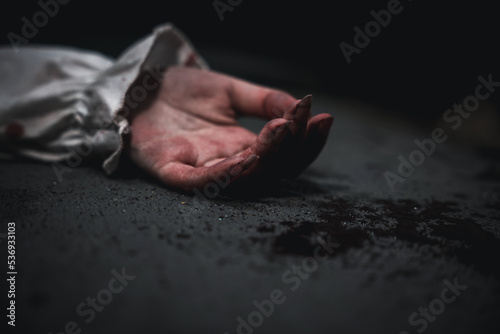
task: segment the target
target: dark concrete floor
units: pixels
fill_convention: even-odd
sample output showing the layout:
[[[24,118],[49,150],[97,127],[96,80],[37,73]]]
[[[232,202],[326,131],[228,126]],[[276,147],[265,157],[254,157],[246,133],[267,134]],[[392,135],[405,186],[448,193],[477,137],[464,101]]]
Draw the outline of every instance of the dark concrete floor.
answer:
[[[225,195],[218,199],[206,200],[172,191],[140,174],[126,173],[107,178],[99,169],[86,166],[76,168],[59,182],[50,166],[31,162],[3,162],[0,166],[0,215],[4,234],[9,221],[16,221],[17,251],[17,333],[24,327],[43,333],[75,332],[92,333],[398,333],[499,333],[499,271],[498,258],[500,247],[500,175],[497,156],[455,143],[451,138],[436,149],[413,174],[391,191],[384,176],[385,171],[397,172],[399,155],[406,157],[417,147],[412,141],[429,137],[433,128],[419,129],[402,121],[390,119],[375,108],[314,93],[314,113],[331,112],[336,118],[327,146],[315,163],[299,178],[256,193]],[[107,291],[120,288],[118,281],[109,281],[123,268],[130,277],[122,291],[112,294]],[[259,315],[254,301],[260,302],[275,299],[272,315]],[[99,312],[90,310],[87,297],[97,297],[105,306]],[[263,123],[248,120],[245,124],[255,129]],[[321,245],[330,244],[331,253],[325,252]],[[248,324],[237,329],[243,318]]]

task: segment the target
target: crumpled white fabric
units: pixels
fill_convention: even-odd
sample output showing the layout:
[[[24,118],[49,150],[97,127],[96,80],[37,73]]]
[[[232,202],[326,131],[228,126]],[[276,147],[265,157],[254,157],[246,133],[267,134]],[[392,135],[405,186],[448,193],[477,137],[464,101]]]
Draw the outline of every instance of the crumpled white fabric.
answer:
[[[160,84],[162,77],[168,66],[191,66],[202,68],[209,68],[182,32],[171,23],[156,27],[153,33],[135,43],[115,61],[95,52],[66,47],[28,46],[20,48],[17,53],[9,46],[0,46],[0,154],[2,158],[13,158],[21,156],[49,162],[64,162],[71,167],[76,167],[82,158],[95,157],[101,158],[104,171],[109,174],[116,170],[123,147],[123,135],[129,131],[128,121],[123,115],[144,98],[144,93]],[[137,78],[145,78],[135,83]]]

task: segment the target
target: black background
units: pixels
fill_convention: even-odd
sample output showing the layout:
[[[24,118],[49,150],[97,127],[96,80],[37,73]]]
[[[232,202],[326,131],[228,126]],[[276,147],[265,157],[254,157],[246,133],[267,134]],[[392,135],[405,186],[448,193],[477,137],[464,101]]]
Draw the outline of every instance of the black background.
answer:
[[[343,1],[329,2],[313,0],[292,2],[273,2],[258,0],[244,0],[230,12],[226,12],[222,23],[213,7],[213,0],[201,1],[160,1],[108,2],[92,0],[73,0],[59,7],[59,13],[30,40],[30,44],[62,44],[97,50],[114,57],[136,40],[150,33],[157,24],[172,22],[185,33],[211,65],[211,53],[203,54],[204,50],[218,50],[219,54],[237,54],[266,59],[275,64],[288,64],[288,71],[276,85],[302,83],[313,90],[319,90],[335,96],[352,97],[391,109],[416,120],[433,120],[466,96],[474,93],[478,75],[486,76],[490,73],[500,82],[498,35],[500,31],[495,2],[487,1],[442,2],[418,0],[401,0],[403,10],[358,54],[353,54],[352,63],[348,64],[339,47],[340,42],[353,43],[355,26],[362,28],[372,17],[369,11],[386,9],[388,1]],[[40,8],[35,0],[5,4],[1,14],[1,32],[2,44],[9,44],[8,32],[20,33],[22,26],[21,17],[26,16],[29,20]],[[266,83],[266,77],[252,76],[252,73],[269,73],[269,77],[276,77],[272,66],[258,72],[259,63],[248,60],[238,62],[238,66],[248,70],[248,79]],[[498,105],[500,92],[490,98]],[[222,65],[213,70],[229,71]]]
[[[177,194],[136,178],[108,178],[93,169],[77,168],[61,184],[50,166],[20,163],[0,165],[0,213],[19,224],[20,263],[26,268],[19,278],[19,305],[26,305],[35,319],[19,316],[19,324],[38,325],[55,333],[61,331],[66,321],[75,320],[74,307],[106,286],[111,269],[126,265],[137,278],[123,295],[90,325],[88,333],[117,328],[132,330],[141,326],[174,329],[197,328],[235,329],[237,311],[272,290],[283,264],[300,263],[300,258],[286,262],[266,249],[272,233],[258,232],[258,227],[280,226],[289,221],[299,227],[283,234],[293,249],[313,236],[308,232],[316,216],[335,223],[314,232],[338,235],[347,252],[326,270],[321,270],[308,282],[311,294],[297,293],[282,324],[279,316],[265,321],[293,329],[310,328],[319,333],[321,324],[329,325],[341,319],[362,319],[351,326],[374,333],[378,324],[394,333],[409,327],[407,317],[442,290],[442,278],[452,279],[455,272],[471,288],[430,327],[429,333],[449,326],[450,332],[484,332],[492,317],[489,307],[497,305],[498,276],[491,278],[486,274],[497,269],[498,242],[485,229],[498,221],[498,166],[443,147],[404,184],[399,184],[393,200],[384,177],[384,171],[397,171],[399,154],[406,156],[415,150],[412,132],[405,135],[346,117],[321,159],[309,182],[292,184],[260,201],[203,201],[199,210],[190,197]],[[363,27],[371,19],[370,11],[386,8],[388,1],[281,1],[245,0],[220,22],[211,1],[164,1],[108,2],[92,0],[72,0],[31,39],[30,44],[58,44],[97,50],[115,58],[135,40],[149,34],[156,25],[171,21],[183,31],[215,69],[243,75],[252,80],[283,86],[302,85],[301,91],[318,90],[333,96],[348,97],[389,108],[408,120],[435,122],[445,110],[474,92],[478,76],[492,74],[495,81],[500,81],[498,36],[500,23],[494,1],[443,2],[416,0],[402,0],[404,10],[347,65],[338,43],[353,41],[355,26]],[[7,34],[21,32],[23,17],[31,18],[40,8],[36,0],[3,2],[0,12],[0,43],[8,45]],[[437,223],[437,239],[411,232],[425,230]],[[365,215],[376,218],[377,226],[358,227]],[[369,237],[375,230],[398,241],[388,244],[385,237]],[[350,226],[347,233],[336,226],[345,218]],[[228,264],[221,270],[211,268],[222,259]],[[392,234],[395,217],[404,224]],[[458,248],[457,243],[464,237],[463,247],[471,242],[472,248]],[[498,106],[500,89],[491,98]],[[379,240],[373,247],[368,240]],[[364,311],[372,317],[360,317]],[[229,216],[223,225],[220,219]]]

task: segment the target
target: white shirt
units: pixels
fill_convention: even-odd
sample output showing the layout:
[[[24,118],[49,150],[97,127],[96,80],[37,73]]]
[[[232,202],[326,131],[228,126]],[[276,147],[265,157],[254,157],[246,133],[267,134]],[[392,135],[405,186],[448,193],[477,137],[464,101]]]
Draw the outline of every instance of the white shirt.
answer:
[[[125,117],[128,111],[144,99],[147,92],[160,85],[164,73],[170,65],[209,68],[205,62],[195,50],[187,38],[173,24],[165,24],[156,28],[152,34],[140,40],[124,51],[116,61],[97,53],[71,48],[40,46],[28,46],[15,49],[6,45],[0,48],[0,157],[10,159],[21,156],[51,162],[65,168],[76,168],[83,159],[91,157],[102,159],[103,170],[109,174],[116,170],[123,147],[123,135],[128,132],[129,124]]]

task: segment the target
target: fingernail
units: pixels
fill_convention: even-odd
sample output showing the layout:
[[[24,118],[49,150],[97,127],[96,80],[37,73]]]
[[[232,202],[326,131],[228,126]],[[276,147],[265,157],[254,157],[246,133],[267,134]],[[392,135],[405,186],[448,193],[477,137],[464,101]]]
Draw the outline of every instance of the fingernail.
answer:
[[[290,127],[290,126],[293,122],[292,120],[288,120],[288,121],[279,126],[277,132],[278,132]]]
[[[259,158],[259,156],[257,155],[252,155],[243,160],[242,165],[243,168],[246,169],[256,162]]]
[[[274,142],[278,142],[282,140],[291,130],[290,131],[290,127],[293,122],[292,120],[288,121],[279,126],[275,132],[273,140]]]
[[[301,105],[302,106],[306,107],[311,106],[312,102],[312,96],[313,95],[309,94],[307,95],[301,99],[300,103]]]

